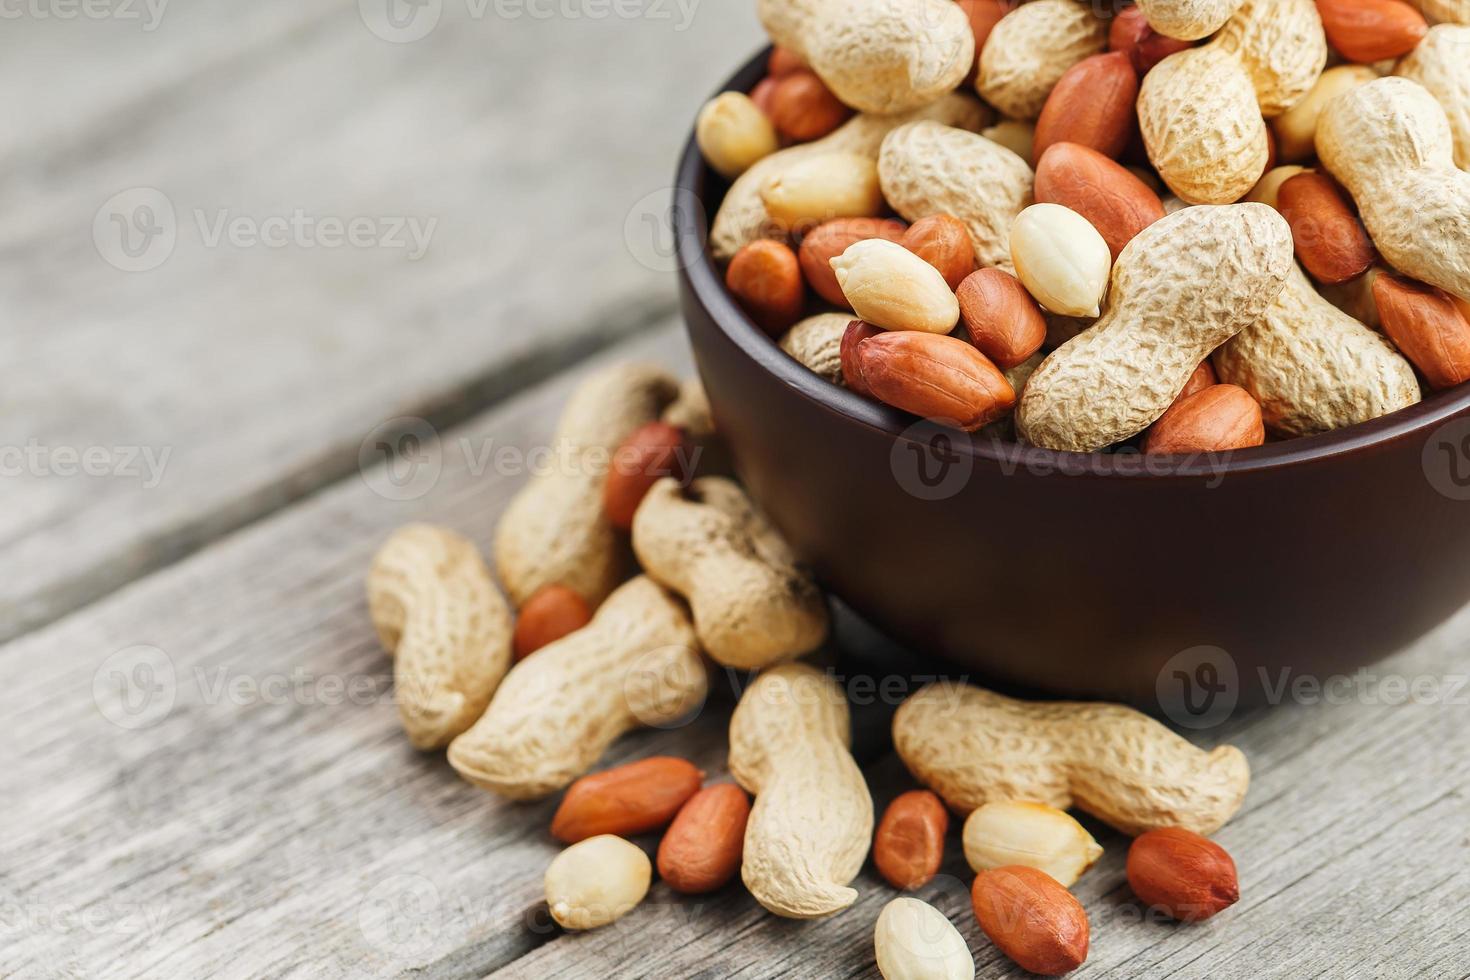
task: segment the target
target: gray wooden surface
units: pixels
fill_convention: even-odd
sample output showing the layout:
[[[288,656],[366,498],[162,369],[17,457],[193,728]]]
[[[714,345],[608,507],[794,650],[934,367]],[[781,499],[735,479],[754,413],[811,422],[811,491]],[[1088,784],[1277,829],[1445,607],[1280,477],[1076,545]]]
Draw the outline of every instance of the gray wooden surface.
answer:
[[[684,128],[703,94],[758,41],[749,3],[699,3],[687,29],[655,19],[506,18],[451,0],[424,39],[395,44],[367,29],[355,0],[174,0],[152,32],[129,20],[7,19],[0,76],[14,93],[0,137],[0,291],[10,315],[0,338],[0,451],[38,449],[0,477],[0,637],[0,719],[0,977],[873,977],[871,925],[892,892],[867,869],[858,906],[824,923],[795,923],[766,916],[738,886],[692,901],[656,884],[647,903],[611,928],[576,936],[551,927],[540,896],[554,802],[512,805],[461,782],[441,758],[408,748],[392,705],[391,668],[368,624],[361,580],[375,545],[406,520],[438,520],[484,542],[523,474],[484,463],[490,447],[542,445],[575,377],[608,358],[653,357],[687,372],[663,243],[649,236]],[[1241,864],[1243,901],[1209,925],[1181,927],[1142,920],[1122,878],[1126,841],[1093,824],[1107,856],[1076,886],[1093,922],[1093,954],[1078,977],[1470,977],[1470,687],[1464,686],[1470,611],[1322,702],[1300,697],[1196,737],[1242,745],[1256,773],[1246,808],[1219,836]],[[414,262],[395,249],[207,245],[192,212],[260,219],[299,208],[316,217],[438,218],[428,253]],[[139,187],[163,190],[180,221],[175,249],[152,271],[122,272],[92,223],[111,196]],[[730,696],[719,693],[688,726],[620,741],[606,763],[660,752],[690,756],[721,779]],[[943,877],[924,891],[970,938],[981,977],[1019,977],[974,928],[956,830]],[[879,806],[911,784],[884,742],[889,704],[856,709],[856,751]],[[387,478],[374,441],[406,428],[435,434],[408,494]],[[871,671],[889,651],[844,620],[841,671]],[[159,480],[123,471],[127,448],[169,453]],[[1425,703],[1401,703],[1384,683],[1425,678],[1440,692]],[[66,458],[102,446],[103,475],[63,474]]]

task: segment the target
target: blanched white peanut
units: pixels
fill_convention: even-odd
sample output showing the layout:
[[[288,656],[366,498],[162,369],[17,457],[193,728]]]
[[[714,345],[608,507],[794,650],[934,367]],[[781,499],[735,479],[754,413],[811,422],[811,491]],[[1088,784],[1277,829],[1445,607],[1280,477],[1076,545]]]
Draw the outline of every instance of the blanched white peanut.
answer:
[[[900,897],[889,902],[880,914],[874,932],[875,959],[883,980],[973,980],[975,973],[974,960],[963,937],[948,918],[931,905],[912,897]]]
[[[777,224],[790,229],[843,217],[871,217],[882,213],[884,205],[876,163],[871,157],[856,153],[838,152],[811,156],[803,159],[770,178],[762,189],[761,196],[767,214]]]
[[[651,863],[642,849],[624,839],[610,835],[599,835],[570,846],[553,859],[544,876],[545,895],[552,918],[564,928],[576,930],[594,929],[614,922],[639,904],[649,891],[652,871]]]
[[[727,179],[734,179],[759,160],[777,151],[779,144],[773,123],[746,94],[726,91],[710,101],[700,112],[695,131],[697,144],[709,165]]]
[[[1012,226],[1010,237],[1011,253],[1018,278],[1037,301],[1049,312],[1066,316],[1100,316],[1100,301],[1106,289],[1111,268],[1111,253],[1100,233],[1082,216],[1064,206],[1046,203],[1033,205],[1021,212]]]
[[[857,317],[886,330],[914,330],[931,333],[949,333],[958,323],[960,312],[957,298],[937,269],[899,244],[880,239],[870,239],[855,243],[830,262],[839,284]]]
[[[1022,865],[1043,871],[1068,888],[1102,855],[1103,850],[1080,823],[1063,811],[1041,803],[1025,801],[995,801],[976,808],[965,821],[962,835],[964,852],[971,868],[976,872],[1013,865]]]

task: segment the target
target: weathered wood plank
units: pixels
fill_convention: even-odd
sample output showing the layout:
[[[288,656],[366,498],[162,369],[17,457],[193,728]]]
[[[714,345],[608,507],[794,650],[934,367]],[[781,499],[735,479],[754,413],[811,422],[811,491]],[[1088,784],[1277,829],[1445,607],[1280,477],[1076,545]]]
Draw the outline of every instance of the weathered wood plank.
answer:
[[[547,938],[544,922],[525,918],[539,896],[546,855],[538,840],[555,804],[513,806],[461,782],[440,756],[415,753],[400,735],[390,689],[391,665],[373,638],[361,585],[371,553],[394,526],[416,519],[439,519],[484,543],[520,474],[508,469],[471,472],[483,446],[544,446],[573,378],[568,376],[441,438],[443,472],[433,489],[415,501],[385,500],[370,487],[383,485],[370,471],[0,650],[0,707],[9,735],[0,754],[0,901],[6,927],[2,973],[19,976],[355,976],[429,967],[442,976],[490,971]],[[713,723],[680,746],[713,771],[723,763],[723,724]],[[620,353],[657,355],[685,368],[687,355],[672,326]],[[618,747],[620,757],[648,752],[646,735]],[[156,650],[140,659],[127,651],[140,645]]]
[[[0,296],[8,321],[0,336],[0,557],[26,574],[0,578],[0,638],[15,636],[351,471],[364,438],[382,421],[405,415],[450,423],[666,315],[674,306],[667,236],[658,231],[678,150],[701,98],[759,39],[753,11],[738,4],[641,4],[642,17],[593,19],[607,5],[515,5],[449,0],[435,29],[415,43],[392,43],[371,33],[355,0],[199,0],[167,5],[154,31],[133,20],[6,19],[0,80],[38,97],[11,100],[0,145]],[[127,273],[118,219],[149,270]],[[352,221],[362,222],[362,247],[340,244]],[[145,239],[138,228],[173,226],[177,235]]]

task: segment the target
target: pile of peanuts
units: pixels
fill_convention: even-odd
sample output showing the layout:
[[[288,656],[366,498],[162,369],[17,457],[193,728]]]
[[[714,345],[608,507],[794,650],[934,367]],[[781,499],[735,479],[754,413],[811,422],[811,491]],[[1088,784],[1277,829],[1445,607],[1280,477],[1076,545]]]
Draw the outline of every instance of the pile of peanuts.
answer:
[[[767,74],[750,93],[723,92],[700,112],[695,139],[710,167],[729,182],[710,229],[709,247],[739,305],[787,353],[830,381],[917,417],[1059,451],[1221,452],[1326,432],[1380,417],[1470,379],[1470,124],[1470,0],[1143,0],[1111,12],[1081,0],[758,0],[759,15],[774,43]]]
[[[543,880],[547,915],[566,930],[590,930],[633,919],[651,893],[665,902],[739,885],[770,914],[803,920],[839,915],[859,902],[858,878],[867,862],[899,893],[875,919],[873,956],[886,978],[974,978],[969,944],[945,915],[917,895],[940,891],[951,812],[966,818],[961,836],[977,926],[1001,953],[1034,972],[1067,972],[1087,959],[1089,917],[1070,889],[1103,849],[1067,810],[1075,808],[1129,837],[1127,880],[1141,904],[1183,922],[1213,917],[1238,899],[1235,863],[1210,839],[1242,806],[1251,780],[1245,755],[1228,744],[1206,751],[1134,709],[1108,704],[1025,702],[961,683],[928,683],[903,701],[892,722],[893,745],[910,778],[879,819],[864,770],[853,755],[848,691],[833,673],[830,604],[810,570],[732,478],[702,387],[649,364],[613,364],[589,375],[565,406],[553,440],[559,464],[538,471],[502,513],[493,538],[493,572],[476,543],[447,528],[417,523],[396,530],[378,550],[366,579],[369,613],[382,644],[393,657],[395,702],[409,744],[428,753],[447,749],[447,762],[466,782],[506,799],[531,802],[561,795],[545,837],[565,847],[549,859]],[[651,727],[677,730],[704,706],[722,676],[739,696],[728,725],[728,781],[710,782],[692,760],[661,754],[600,770],[603,757],[623,735]]]

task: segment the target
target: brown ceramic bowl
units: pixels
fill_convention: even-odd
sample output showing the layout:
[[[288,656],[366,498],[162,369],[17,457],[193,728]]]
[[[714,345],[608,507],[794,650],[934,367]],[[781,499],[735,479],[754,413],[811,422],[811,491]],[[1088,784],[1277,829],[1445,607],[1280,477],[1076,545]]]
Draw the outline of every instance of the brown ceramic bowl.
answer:
[[[1146,704],[1221,690],[1248,703],[1271,698],[1282,678],[1348,674],[1420,636],[1470,600],[1470,385],[1431,395],[1419,405],[1347,430],[1201,459],[1063,453],[945,432],[824,381],[781,352],[736,306],[706,250],[705,229],[727,185],[705,167],[691,139],[678,170],[675,218],[686,324],[716,418],[747,488],[830,590],[882,631],[915,652],[940,654],[981,679],[1066,696],[1115,698]],[[764,54],[736,73],[725,88],[748,92],[763,73]]]

